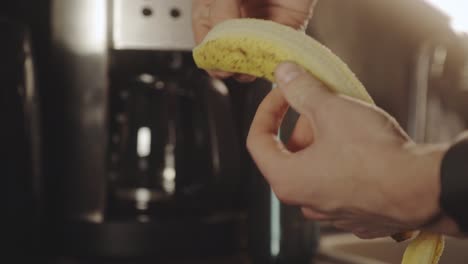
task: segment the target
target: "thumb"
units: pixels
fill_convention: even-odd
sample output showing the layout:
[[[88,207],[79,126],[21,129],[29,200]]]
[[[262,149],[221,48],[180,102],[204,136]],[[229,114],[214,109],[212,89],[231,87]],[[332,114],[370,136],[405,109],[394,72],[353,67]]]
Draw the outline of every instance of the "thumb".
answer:
[[[284,94],[287,101],[296,111],[310,118],[324,103],[330,100],[336,99],[335,94],[321,82],[310,74],[297,64],[289,62],[283,62],[276,68],[275,75],[276,82]]]

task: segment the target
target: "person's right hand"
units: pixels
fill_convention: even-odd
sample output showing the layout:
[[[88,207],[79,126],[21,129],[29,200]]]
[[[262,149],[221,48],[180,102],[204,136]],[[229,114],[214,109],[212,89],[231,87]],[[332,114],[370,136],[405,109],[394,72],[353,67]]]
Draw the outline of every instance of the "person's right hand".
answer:
[[[239,18],[258,18],[271,20],[294,28],[300,30],[304,30],[312,14],[313,8],[317,0],[221,0],[194,0],[192,11],[192,24],[196,44],[200,44],[208,32],[217,24],[228,19]],[[216,71],[209,71],[210,75],[217,78],[226,78],[234,75],[237,80],[246,82],[251,81],[255,78],[247,75],[237,75],[231,73]]]
[[[393,117],[379,108],[343,95],[334,93],[318,80],[297,64],[286,62],[277,67],[274,78],[278,81],[278,88],[272,90],[260,104],[251,126],[247,140],[247,147],[258,168],[269,183],[272,189],[281,201],[301,207],[305,217],[319,221],[328,221],[336,227],[353,233],[362,238],[372,238],[388,236],[410,230],[423,230],[451,235],[461,235],[456,223],[442,212],[439,204],[440,186],[440,167],[447,145],[418,145],[411,142],[409,138]],[[284,144],[277,139],[277,133],[285,113],[290,106],[301,114],[288,143]]]

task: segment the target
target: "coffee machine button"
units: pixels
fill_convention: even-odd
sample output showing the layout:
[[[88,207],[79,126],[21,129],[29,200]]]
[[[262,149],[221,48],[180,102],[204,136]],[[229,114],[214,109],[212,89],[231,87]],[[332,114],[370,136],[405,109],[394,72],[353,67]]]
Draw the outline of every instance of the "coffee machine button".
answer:
[[[148,17],[152,16],[153,15],[153,11],[151,7],[146,6],[142,8],[142,12],[143,16]]]

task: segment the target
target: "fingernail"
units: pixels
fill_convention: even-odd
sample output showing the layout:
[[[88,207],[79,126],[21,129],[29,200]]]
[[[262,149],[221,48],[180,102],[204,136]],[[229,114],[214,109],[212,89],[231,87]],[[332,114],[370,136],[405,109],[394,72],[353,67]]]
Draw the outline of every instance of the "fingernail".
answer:
[[[238,74],[233,77],[239,82],[244,83],[246,83],[253,82],[256,78],[253,76],[242,74]]]
[[[304,72],[304,69],[303,69],[296,64],[294,63],[289,62],[285,62],[280,64],[277,68],[275,72],[276,81],[277,81],[279,85],[283,85],[287,84],[297,78],[300,74]]]
[[[231,77],[234,74],[232,73],[222,71],[214,70],[209,70],[208,72],[210,76],[214,78],[218,78],[223,79]]]

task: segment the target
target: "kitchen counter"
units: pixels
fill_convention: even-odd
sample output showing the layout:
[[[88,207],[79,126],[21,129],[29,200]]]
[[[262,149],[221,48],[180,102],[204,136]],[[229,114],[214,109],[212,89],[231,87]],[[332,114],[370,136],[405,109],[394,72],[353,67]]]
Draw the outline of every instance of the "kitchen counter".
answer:
[[[245,251],[237,255],[228,257],[218,257],[198,259],[184,259],[176,260],[158,261],[157,264],[256,264],[251,261]],[[49,264],[154,264],[155,261],[143,261],[127,260],[129,261],[121,260],[116,261],[106,260],[79,260],[67,258],[62,258]],[[344,262],[333,258],[333,256],[327,256],[323,254],[319,251],[317,256],[312,260],[310,264],[348,264]],[[341,232],[326,224],[321,224],[321,236],[324,237],[329,235],[333,235]]]
[[[170,261],[161,261],[156,263],[162,264],[255,264],[250,261],[244,256],[233,256],[235,257],[219,258],[196,260]],[[83,260],[67,259],[63,258],[57,261],[50,264],[116,264],[114,263],[123,264],[152,264],[156,262],[153,261],[144,261],[140,262],[130,261],[119,261],[121,260],[115,262],[107,260]],[[346,264],[329,258],[325,256],[317,256],[310,264]]]

